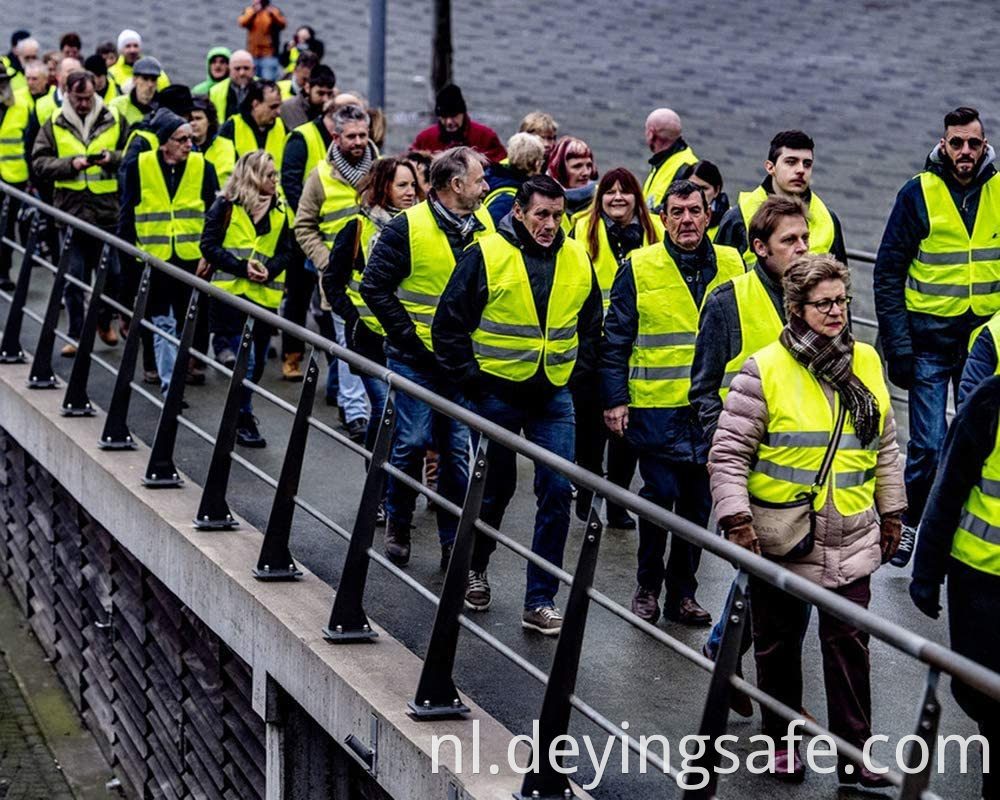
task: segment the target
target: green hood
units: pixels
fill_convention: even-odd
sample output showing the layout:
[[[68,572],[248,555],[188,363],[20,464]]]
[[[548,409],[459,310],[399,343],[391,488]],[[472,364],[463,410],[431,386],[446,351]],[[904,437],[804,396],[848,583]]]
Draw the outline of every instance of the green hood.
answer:
[[[191,90],[195,94],[207,94],[211,87],[218,82],[212,78],[208,70],[209,64],[213,58],[220,55],[225,56],[228,60],[231,56],[231,51],[226,47],[220,45],[209,50],[206,56],[206,80],[200,83]]]

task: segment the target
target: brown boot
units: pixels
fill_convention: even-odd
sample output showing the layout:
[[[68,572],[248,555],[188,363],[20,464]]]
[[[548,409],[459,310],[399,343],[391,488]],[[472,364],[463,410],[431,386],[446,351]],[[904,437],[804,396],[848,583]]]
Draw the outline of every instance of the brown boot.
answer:
[[[387,523],[384,538],[384,551],[389,560],[398,566],[404,566],[408,563],[410,556],[411,543],[410,526],[396,523],[390,518]]]
[[[284,359],[282,367],[282,378],[287,381],[298,382],[303,381],[303,374],[301,369],[302,353],[288,353]]]

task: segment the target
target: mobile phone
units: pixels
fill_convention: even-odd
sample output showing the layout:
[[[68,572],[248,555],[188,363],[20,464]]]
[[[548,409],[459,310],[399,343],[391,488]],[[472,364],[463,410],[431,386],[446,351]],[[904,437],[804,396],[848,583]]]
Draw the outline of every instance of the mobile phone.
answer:
[[[86,155],[86,159],[89,163],[94,164],[100,161],[104,158],[104,153],[91,153]]]

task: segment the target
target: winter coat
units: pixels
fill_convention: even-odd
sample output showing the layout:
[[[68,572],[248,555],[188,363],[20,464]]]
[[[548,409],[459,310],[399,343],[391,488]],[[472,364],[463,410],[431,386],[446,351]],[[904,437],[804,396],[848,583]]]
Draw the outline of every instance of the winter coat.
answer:
[[[231,53],[228,47],[222,46],[217,46],[210,49],[206,56],[206,80],[195,85],[191,90],[193,95],[197,95],[202,94],[207,95],[212,87],[219,82],[213,78],[209,69],[212,59],[218,56],[225,56],[227,60],[231,57]]]
[[[460,145],[468,145],[485,156],[492,162],[498,162],[506,157],[506,151],[495,131],[488,127],[474,121],[467,114],[463,128],[453,137],[443,135],[443,129],[437,123],[419,132],[409,149],[433,154]]]

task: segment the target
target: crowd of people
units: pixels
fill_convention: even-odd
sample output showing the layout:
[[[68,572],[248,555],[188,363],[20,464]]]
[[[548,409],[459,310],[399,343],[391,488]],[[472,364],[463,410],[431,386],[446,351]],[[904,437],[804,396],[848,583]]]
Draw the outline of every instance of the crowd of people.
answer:
[[[385,116],[356,93],[342,93],[313,29],[301,26],[283,48],[277,43],[286,18],[265,0],[256,0],[238,20],[247,30],[247,49],[212,48],[206,55],[206,79],[193,88],[171,82],[159,60],[143,52],[141,34],[128,28],[84,58],[80,37],[69,32],[50,53],[21,30],[0,65],[0,179],[299,325],[311,317],[324,336],[627,489],[638,466],[641,496],[704,527],[713,515],[727,539],[867,608],[872,574],[887,561],[904,568],[917,550],[910,595],[921,612],[937,617],[941,585],[948,576],[953,648],[1000,669],[995,617],[1000,569],[1000,379],[1000,253],[995,240],[1000,211],[994,156],[975,108],[950,111],[923,170],[902,188],[888,221],[873,276],[884,359],[850,332],[851,277],[839,218],[811,187],[816,144],[803,130],[779,130],[770,143],[760,184],[729,201],[719,167],[695,154],[673,109],[655,108],[645,120],[649,175],[615,167],[602,174],[586,141],[563,135],[551,114],[533,110],[507,141],[471,117],[459,86],[438,91],[433,124],[417,135],[408,153],[384,156]],[[604,512],[610,528],[638,529],[636,585],[630,610],[643,621],[709,627],[713,617],[697,600],[700,548],[610,502]],[[460,505],[469,479],[470,429],[401,392],[390,459],[393,466]],[[754,649],[758,685],[791,708],[802,708],[801,648],[811,609],[763,581],[750,578],[751,625],[742,650]],[[823,611],[818,620],[831,729],[859,748],[872,733],[868,636]],[[594,497],[554,470],[535,464],[533,552],[560,567],[572,516],[587,519]],[[387,386],[331,358],[326,394],[351,438],[372,445]],[[390,475],[381,511],[386,556],[400,567],[409,563],[416,493]],[[241,345],[242,318],[226,303],[210,302],[197,319],[195,346],[231,366]],[[522,626],[552,636],[562,629],[555,577],[528,562]],[[481,518],[498,529],[516,489],[515,454],[491,442]],[[143,332],[143,379],[166,389],[176,371],[191,385],[206,381],[198,360],[176,365],[176,349],[165,336]],[[187,316],[188,287],[154,269],[147,313],[160,331],[174,335]],[[492,537],[477,536],[464,603],[471,613],[490,609]],[[62,249],[70,275],[87,281],[101,254],[99,242],[76,232]],[[956,695],[990,742],[999,742],[997,705],[956,682]],[[909,392],[909,433],[903,470],[883,365],[892,383]],[[134,303],[142,265],[115,262],[106,290],[128,308]],[[255,383],[264,376],[274,329],[256,322],[248,372]],[[267,446],[246,389],[236,426],[240,446]],[[302,381],[302,342],[286,333],[281,341],[281,378]],[[133,321],[101,308],[97,334],[112,347]],[[69,285],[65,297],[70,339],[81,335],[85,293]],[[458,520],[437,507],[441,567],[449,563]],[[878,788],[886,779],[840,758],[840,782]],[[779,751],[771,771],[784,781],[804,779],[797,751]],[[0,246],[0,288],[10,290],[11,248]],[[41,242],[54,255],[67,232],[47,226]],[[721,618],[703,648],[714,660],[725,629]],[[947,429],[948,385],[958,390],[959,414]],[[764,710],[764,732],[780,735],[782,720]],[[13,200],[5,234],[23,237]],[[750,715],[750,700],[736,695],[733,710]],[[983,796],[1000,797],[987,774]]]

